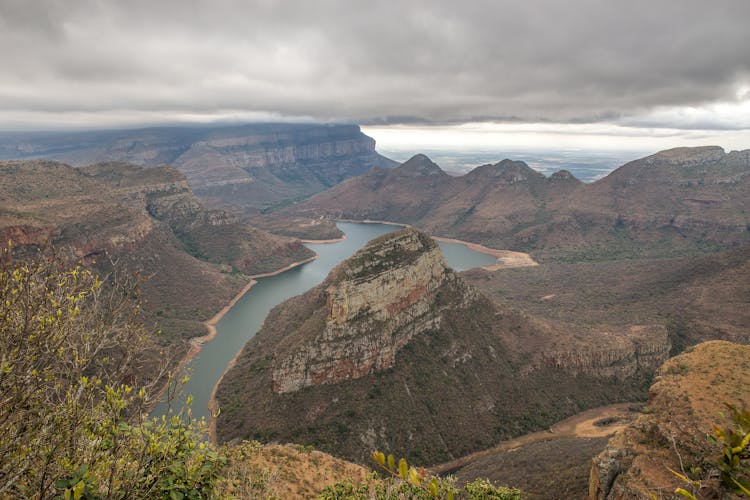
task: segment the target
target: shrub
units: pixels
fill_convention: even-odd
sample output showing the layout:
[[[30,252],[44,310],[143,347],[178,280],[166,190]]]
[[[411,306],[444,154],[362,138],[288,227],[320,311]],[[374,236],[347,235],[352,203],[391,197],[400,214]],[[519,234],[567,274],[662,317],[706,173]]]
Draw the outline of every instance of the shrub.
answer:
[[[189,498],[206,497],[212,490],[224,460],[204,441],[204,424],[191,419],[189,409],[170,418],[148,420],[144,415],[156,392],[160,374],[143,379],[142,363],[154,345],[140,318],[136,282],[112,275],[103,281],[88,270],[66,264],[49,252],[24,260],[13,259],[12,248],[5,248],[0,256],[0,497],[29,498],[146,498],[150,497]]]
[[[373,473],[362,485],[355,485],[349,480],[345,480],[325,489],[319,498],[323,500],[367,500],[372,499],[385,500],[401,498],[418,499],[442,499],[451,500],[455,498],[510,500],[521,500],[520,490],[492,485],[488,480],[479,479],[467,484],[461,489],[457,488],[452,477],[443,478],[429,474],[424,468],[410,467],[405,459],[396,460],[390,453],[387,457],[382,453],[377,451],[371,455],[379,470],[386,475],[384,479]]]

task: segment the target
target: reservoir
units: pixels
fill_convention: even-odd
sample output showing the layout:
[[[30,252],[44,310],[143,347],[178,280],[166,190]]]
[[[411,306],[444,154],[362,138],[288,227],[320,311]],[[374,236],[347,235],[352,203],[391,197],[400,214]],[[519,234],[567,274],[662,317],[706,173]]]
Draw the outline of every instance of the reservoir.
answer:
[[[348,258],[373,238],[401,228],[393,225],[365,223],[338,222],[337,226],[347,237],[341,242],[319,244],[309,243],[304,245],[319,255],[317,259],[274,276],[257,279],[257,283],[237,301],[216,326],[217,334],[213,340],[204,344],[201,351],[187,366],[190,378],[184,388],[184,394],[193,396],[192,412],[194,418],[209,417],[208,405],[212,389],[224,372],[229,362],[257,332],[269,311],[276,305],[293,296],[301,294],[322,282],[334,266]],[[495,264],[495,257],[472,250],[461,244],[438,242],[449,266],[458,271]],[[163,415],[167,411],[166,404],[159,403],[151,416]],[[180,398],[177,403],[181,406],[185,398]]]

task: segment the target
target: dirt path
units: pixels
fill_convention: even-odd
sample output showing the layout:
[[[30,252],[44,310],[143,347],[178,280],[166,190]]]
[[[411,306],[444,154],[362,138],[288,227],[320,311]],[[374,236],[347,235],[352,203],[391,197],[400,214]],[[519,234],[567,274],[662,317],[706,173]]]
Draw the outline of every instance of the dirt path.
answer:
[[[582,412],[557,423],[548,430],[531,433],[510,440],[504,441],[491,448],[458,458],[449,462],[430,467],[430,471],[436,474],[444,474],[466,466],[480,458],[491,454],[509,451],[535,442],[558,439],[565,437],[591,438],[608,436],[625,427],[639,413],[631,409],[639,403],[621,403],[596,408]],[[598,421],[611,421],[605,425],[596,425]]]

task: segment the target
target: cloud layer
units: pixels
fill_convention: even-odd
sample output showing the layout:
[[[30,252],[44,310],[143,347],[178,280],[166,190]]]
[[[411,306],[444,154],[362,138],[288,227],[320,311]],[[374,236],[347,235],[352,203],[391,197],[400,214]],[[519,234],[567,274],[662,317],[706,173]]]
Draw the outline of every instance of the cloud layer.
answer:
[[[221,119],[254,120],[301,118],[378,124],[407,123],[451,124],[475,121],[554,123],[611,123],[633,126],[716,129],[748,129],[748,119],[741,111],[750,103],[750,3],[746,0],[675,0],[614,2],[607,0],[457,1],[273,1],[182,0],[178,1],[0,0],[0,129],[57,122],[119,124]]]

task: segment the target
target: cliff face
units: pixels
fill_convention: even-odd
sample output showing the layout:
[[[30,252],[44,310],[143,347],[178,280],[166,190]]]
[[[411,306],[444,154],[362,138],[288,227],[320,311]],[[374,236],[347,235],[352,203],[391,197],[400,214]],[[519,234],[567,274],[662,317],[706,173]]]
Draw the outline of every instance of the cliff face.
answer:
[[[375,152],[375,141],[361,132],[357,125],[273,124],[254,124],[242,126],[174,127],[106,131],[102,132],[0,134],[0,159],[29,158],[49,158],[77,165],[116,161],[145,166],[172,164],[185,174],[193,190],[209,205],[217,207],[236,205],[246,208],[271,206],[284,200],[291,200],[321,191],[347,178],[364,173],[375,165],[388,167],[396,164]]]
[[[318,335],[278,361],[272,375],[273,391],[280,394],[299,390],[310,385],[333,384],[344,380],[358,378],[393,366],[397,353],[416,335],[440,327],[440,311],[434,308],[435,293],[448,281],[456,278],[447,269],[437,244],[423,233],[406,231],[372,244],[334,272],[334,277],[325,289],[326,301],[326,313],[325,326]],[[472,300],[471,294],[464,299]]]
[[[492,302],[444,265],[438,246],[424,234],[411,228],[380,237],[333,270],[322,285],[280,304],[269,313],[260,332],[249,341],[221,382],[216,394],[221,411],[216,427],[220,440],[247,437],[313,443],[340,456],[360,459],[372,448],[384,449],[425,463],[438,462],[489,446],[505,438],[542,428],[583,408],[645,396],[643,381],[651,372],[652,360],[670,349],[665,334],[649,340],[649,328],[612,332],[611,338],[601,338],[585,351],[589,337],[558,341],[571,336],[563,329]],[[608,355],[616,337],[622,349]]]
[[[540,365],[559,367],[576,375],[585,374],[600,377],[614,377],[624,379],[642,373],[654,373],[668,357],[672,346],[665,327],[661,325],[640,325],[608,332],[599,330],[594,334],[597,338],[591,342],[581,342],[578,346],[559,351],[542,351]]]
[[[720,448],[706,440],[706,434],[712,434],[714,425],[727,426],[723,403],[735,404],[740,408],[750,405],[750,393],[746,390],[750,383],[750,371],[747,360],[750,355],[750,347],[722,341],[712,341],[700,344],[682,354],[671,359],[662,366],[650,391],[647,411],[625,429],[610,439],[606,449],[593,460],[589,486],[591,499],[616,499],[651,498],[665,493],[669,495],[678,487],[689,488],[671,473],[668,468],[679,471],[688,464],[702,467],[705,474],[703,495],[707,498],[719,498],[711,495],[718,491],[717,478],[710,475],[712,464],[721,454]]]

